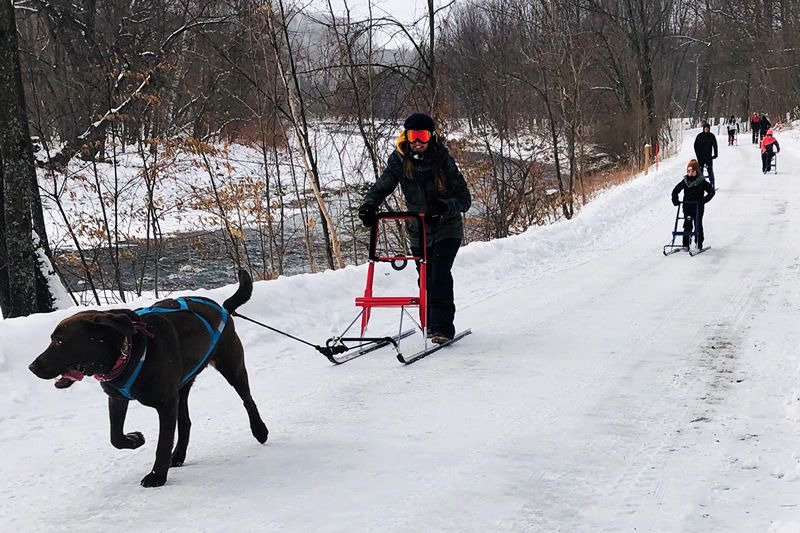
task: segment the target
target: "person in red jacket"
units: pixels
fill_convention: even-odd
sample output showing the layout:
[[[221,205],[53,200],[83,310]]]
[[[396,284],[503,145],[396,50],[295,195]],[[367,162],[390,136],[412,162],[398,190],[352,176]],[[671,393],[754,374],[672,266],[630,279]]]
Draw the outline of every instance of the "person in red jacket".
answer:
[[[771,170],[773,157],[781,150],[779,144],[773,135],[773,132],[770,128],[761,142],[762,166],[762,172],[765,174]]]
[[[752,144],[758,144],[759,129],[760,131],[759,120],[760,120],[758,115],[755,111],[751,116],[750,123],[752,135]]]

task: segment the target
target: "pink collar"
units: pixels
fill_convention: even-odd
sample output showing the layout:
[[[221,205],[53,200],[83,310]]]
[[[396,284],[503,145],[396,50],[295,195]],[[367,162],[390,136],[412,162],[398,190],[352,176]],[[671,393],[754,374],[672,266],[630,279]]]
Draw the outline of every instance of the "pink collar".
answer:
[[[110,372],[106,374],[94,374],[95,379],[100,382],[105,382],[113,380],[120,376],[125,369],[129,360],[130,360],[132,344],[132,337],[126,336],[120,351],[121,353]]]
[[[100,382],[105,382],[113,380],[119,377],[124,371],[131,358],[133,348],[132,337],[127,335],[120,350],[120,356],[115,363],[111,371],[106,374],[94,374],[95,379]],[[133,325],[135,333],[142,333],[148,337],[154,337],[153,333],[149,331],[145,323],[140,321],[134,321]]]

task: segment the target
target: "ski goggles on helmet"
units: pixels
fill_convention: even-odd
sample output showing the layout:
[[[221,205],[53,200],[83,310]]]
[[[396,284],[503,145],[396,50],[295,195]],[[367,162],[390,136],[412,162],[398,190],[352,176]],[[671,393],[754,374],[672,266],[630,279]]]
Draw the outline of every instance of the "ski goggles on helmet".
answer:
[[[417,142],[426,143],[430,141],[432,134],[429,130],[406,130],[406,137],[409,142]]]

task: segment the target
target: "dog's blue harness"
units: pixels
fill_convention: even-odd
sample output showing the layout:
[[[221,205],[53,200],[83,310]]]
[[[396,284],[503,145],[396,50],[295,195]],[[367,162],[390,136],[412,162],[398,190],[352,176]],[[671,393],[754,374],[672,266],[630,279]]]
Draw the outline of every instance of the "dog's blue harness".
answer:
[[[208,349],[198,364],[181,379],[180,385],[182,386],[196,375],[205,364],[215,348],[229,317],[228,311],[217,303],[204,298],[190,297],[179,297],[174,300],[180,305],[176,308],[160,307],[150,307],[133,310],[139,317],[155,313],[169,313],[187,311],[197,317],[206,328],[211,337],[211,341]],[[188,306],[187,301],[208,305],[220,311],[220,324],[215,328],[201,315]],[[133,399],[130,390],[140,373],[146,357],[146,344],[144,350],[132,373],[121,387],[116,387],[121,394],[130,400]]]

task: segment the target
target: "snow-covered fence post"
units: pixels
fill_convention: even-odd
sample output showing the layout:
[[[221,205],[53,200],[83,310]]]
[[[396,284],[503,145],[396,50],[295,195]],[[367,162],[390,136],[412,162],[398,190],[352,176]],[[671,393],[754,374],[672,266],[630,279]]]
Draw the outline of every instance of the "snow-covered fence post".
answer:
[[[660,141],[655,144],[654,151],[654,157],[656,169],[657,172],[659,168],[660,150]]]

